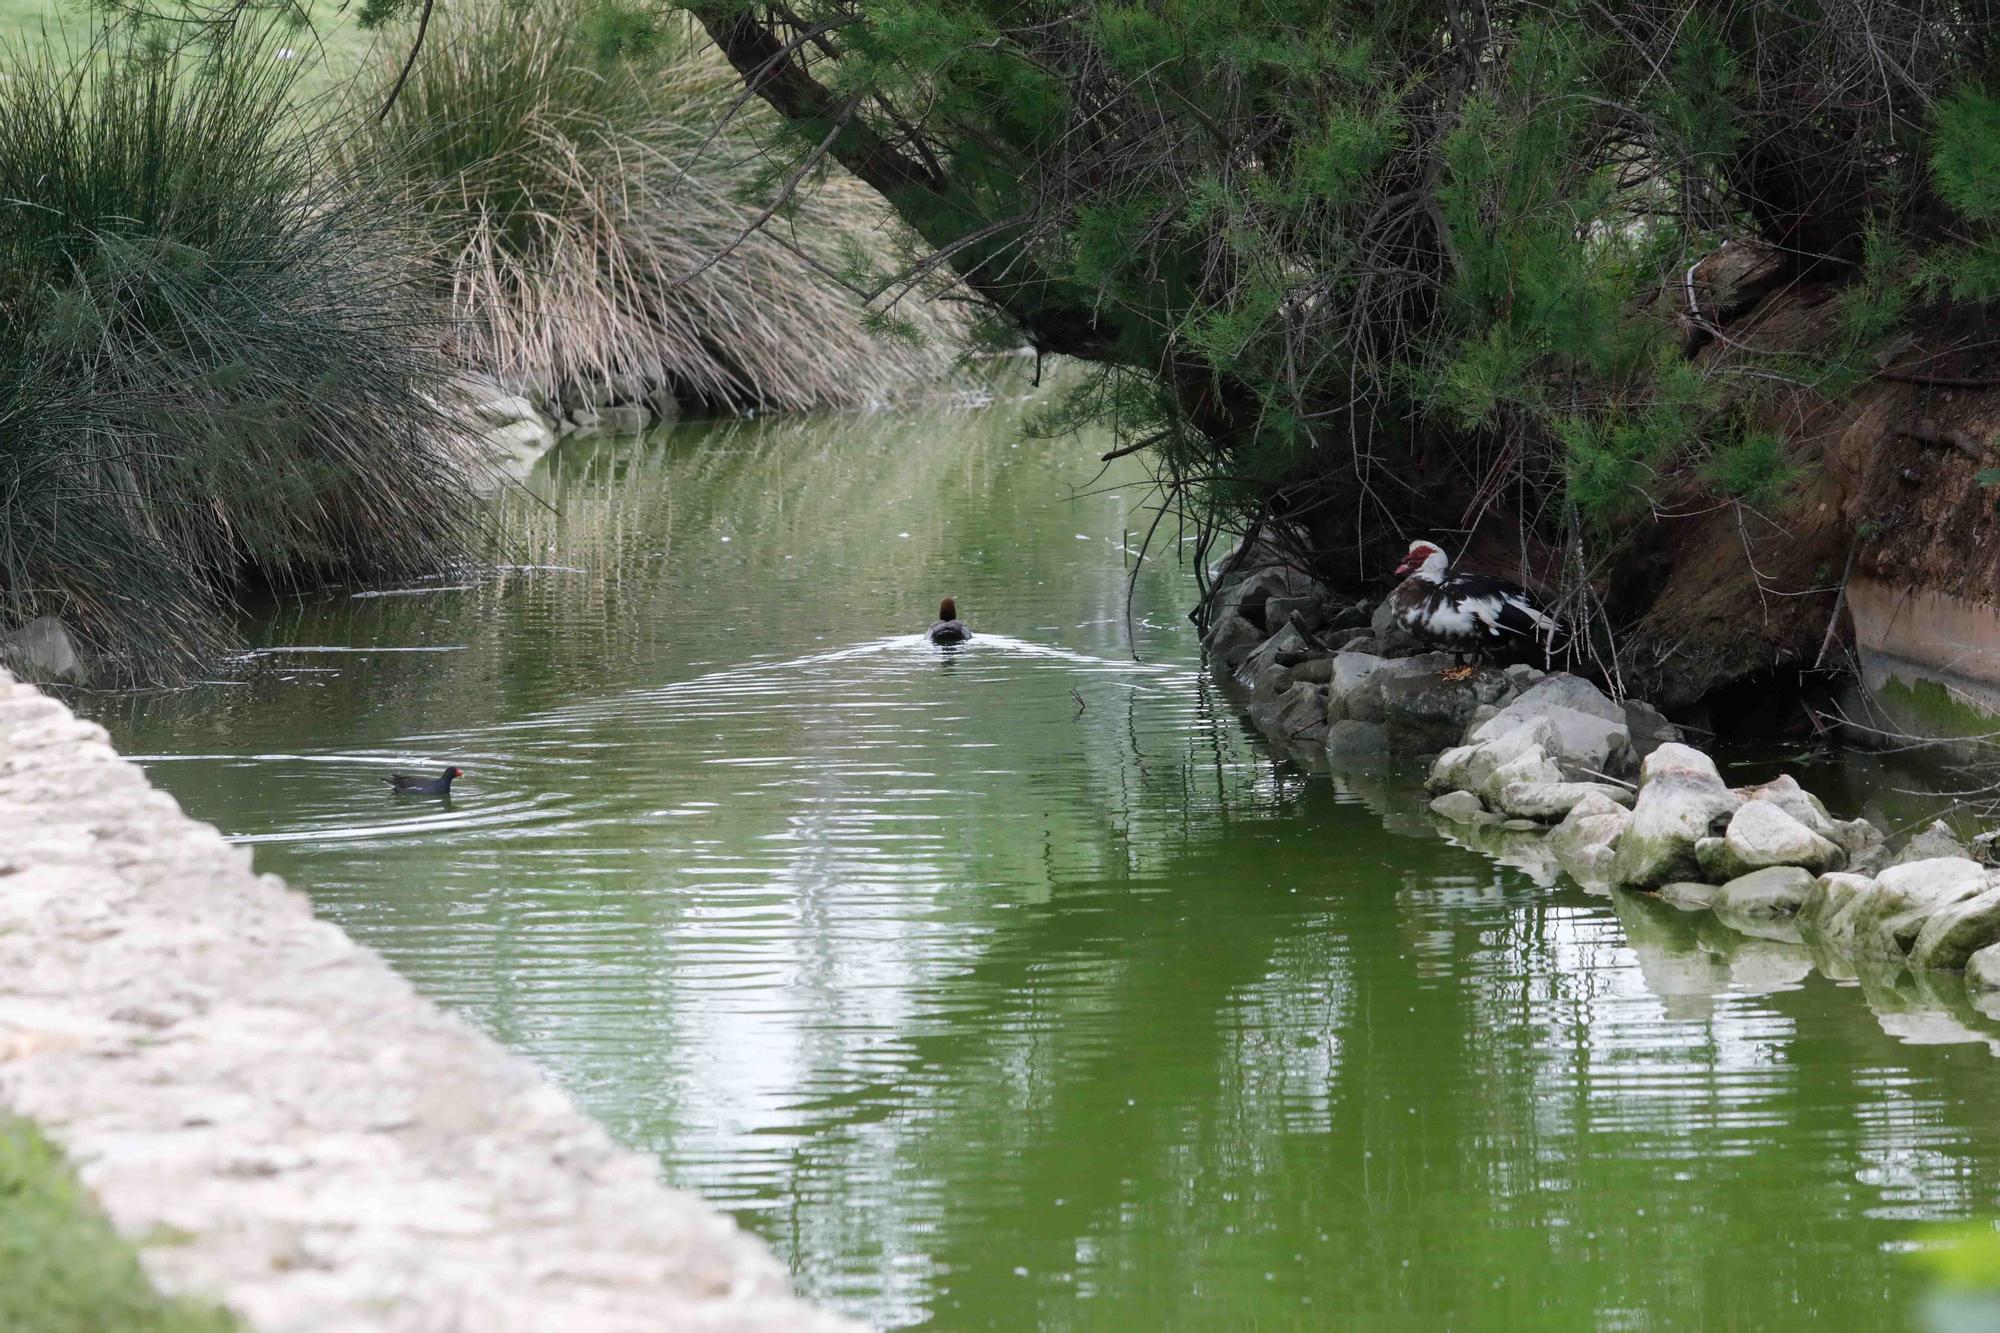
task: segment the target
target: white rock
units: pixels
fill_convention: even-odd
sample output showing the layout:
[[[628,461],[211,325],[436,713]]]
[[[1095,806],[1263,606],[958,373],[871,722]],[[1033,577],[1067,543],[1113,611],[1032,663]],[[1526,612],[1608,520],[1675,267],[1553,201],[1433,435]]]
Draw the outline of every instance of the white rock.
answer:
[[[1713,900],[1713,910],[1723,923],[1737,929],[1744,929],[1777,918],[1791,918],[1796,916],[1817,879],[1813,873],[1792,865],[1777,865],[1752,871],[1721,886]]]
[[[1713,760],[1704,753],[1684,744],[1671,742],[1662,745],[1642,763],[1639,779],[1640,788],[1657,778],[1677,773],[1721,785],[1721,779]]]
[[[1560,673],[1545,677],[1523,692],[1510,707],[1528,717],[1555,707],[1590,714],[1622,727],[1627,724],[1623,707],[1611,700],[1591,682],[1575,675]]]
[[[1659,888],[1658,893],[1662,900],[1684,911],[1707,911],[1713,908],[1716,896],[1720,893],[1722,886],[1698,881],[1676,881]]]
[[[1452,791],[1436,798],[1430,804],[1430,810],[1444,818],[1460,824],[1479,824],[1497,822],[1498,817],[1487,811],[1477,796],[1467,791]]]
[[[1734,814],[1739,800],[1723,783],[1711,758],[1679,743],[1665,743],[1648,756],[1641,767],[1639,792],[1630,821],[1619,839],[1612,873],[1614,882],[1629,887],[1651,889],[1675,880],[1696,878],[1698,867],[1693,848],[1698,840],[1709,835],[1713,823]]]
[[[1840,848],[1767,799],[1745,800],[1732,817],[1721,839],[1701,839],[1696,846],[1697,857],[1706,878],[1729,880],[1766,868],[1780,866],[1804,867],[1814,876],[1839,868],[1845,861]]]
[[[1941,858],[1968,858],[1970,852],[1948,825],[1941,820],[1937,820],[1911,837],[1896,853],[1889,864],[1896,865]]]
[[[1603,793],[1592,792],[1585,795],[1573,806],[1567,817],[1546,836],[1550,850],[1564,870],[1580,883],[1595,885],[1607,883],[1616,844],[1631,816],[1630,812]]]
[[[1814,833],[1830,838],[1835,824],[1819,799],[1803,789],[1792,775],[1786,774],[1766,783],[1737,789],[1737,795],[1745,801],[1762,801],[1775,805]]]
[[[1387,665],[1390,659],[1363,652],[1343,651],[1335,654],[1330,690],[1333,698],[1344,702],[1355,694],[1370,677]]]
[[[1822,930],[1833,917],[1859,894],[1873,890],[1875,883],[1871,876],[1847,872],[1831,872],[1819,876],[1798,913],[1801,927],[1814,932]]]
[[[1522,696],[1471,733],[1471,740],[1476,743],[1494,738],[1533,720],[1543,723],[1554,733],[1555,740],[1548,748],[1552,757],[1582,777],[1610,772],[1616,756],[1629,750],[1629,736],[1624,726],[1581,711],[1558,706],[1544,706],[1523,710],[1529,696]]]
[[[1556,783],[1513,783],[1501,790],[1498,810],[1507,816],[1553,823],[1566,818],[1578,802],[1588,795],[1597,794],[1623,806],[1634,799],[1629,791],[1610,784],[1586,782],[1560,782]]]
[[[1958,970],[1966,967],[1972,955],[1982,949],[2000,943],[2000,889],[1990,889],[1944,907],[1925,920],[1909,953],[1910,966],[1922,970]]]
[[[1492,769],[1476,790],[1483,800],[1492,807],[1503,808],[1502,794],[1512,785],[1558,785],[1564,782],[1564,774],[1538,745],[1521,752],[1514,757]]]
[[[78,681],[87,679],[89,673],[61,619],[43,614],[0,636],[0,657],[24,676],[43,681],[59,680]]]
[[[2000,990],[2000,943],[1975,951],[1966,964],[1966,981],[1969,988],[1982,991]]]
[[[1440,792],[1468,790],[1475,785],[1465,776],[1466,767],[1478,748],[1469,744],[1444,750],[1434,762],[1425,783],[1429,790]]]
[[[1913,945],[1925,921],[1942,908],[1984,892],[1987,885],[1985,869],[1969,859],[1945,856],[1888,867],[1875,879],[1872,889],[1857,893],[1818,930],[1819,939],[1829,947],[1867,956],[1903,958]]]
[[[1470,741],[1488,740],[1530,719],[1547,719],[1558,735],[1549,752],[1574,778],[1585,779],[1606,773],[1621,777],[1631,769],[1631,740],[1623,707],[1609,699],[1593,683],[1570,674],[1556,674],[1540,679],[1469,736]]]
[[[1455,747],[1444,752],[1434,764],[1429,782],[1431,790],[1480,790],[1487,786],[1493,772],[1531,750],[1547,755],[1549,746],[1555,742],[1555,732],[1544,719],[1525,720],[1520,726],[1473,746]]]

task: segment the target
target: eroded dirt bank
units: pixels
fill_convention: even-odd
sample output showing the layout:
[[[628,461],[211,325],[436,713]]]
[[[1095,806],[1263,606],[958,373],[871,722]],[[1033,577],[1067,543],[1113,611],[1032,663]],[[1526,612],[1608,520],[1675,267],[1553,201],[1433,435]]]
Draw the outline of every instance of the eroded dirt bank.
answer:
[[[139,1243],[149,1272],[163,1288],[220,1298],[259,1330],[841,1330],[852,1326],[793,1298],[784,1269],[763,1244],[693,1196],[664,1187],[652,1160],[622,1149],[525,1061],[435,1006],[273,876],[255,876],[246,853],[193,819],[60,703],[0,672],[0,1105],[36,1120],[65,1148],[119,1230]]]

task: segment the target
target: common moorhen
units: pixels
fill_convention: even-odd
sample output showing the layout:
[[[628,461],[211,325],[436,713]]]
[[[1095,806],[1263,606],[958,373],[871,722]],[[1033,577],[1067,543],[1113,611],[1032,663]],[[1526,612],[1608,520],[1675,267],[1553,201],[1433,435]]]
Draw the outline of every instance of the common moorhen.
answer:
[[[964,641],[971,637],[970,632],[963,622],[958,619],[954,599],[946,596],[941,602],[938,619],[930,628],[927,636],[931,642],[938,644],[952,644]]]
[[[446,766],[439,777],[427,779],[397,773],[393,774],[383,780],[398,794],[450,794],[452,781],[463,776],[463,770],[455,766]]]

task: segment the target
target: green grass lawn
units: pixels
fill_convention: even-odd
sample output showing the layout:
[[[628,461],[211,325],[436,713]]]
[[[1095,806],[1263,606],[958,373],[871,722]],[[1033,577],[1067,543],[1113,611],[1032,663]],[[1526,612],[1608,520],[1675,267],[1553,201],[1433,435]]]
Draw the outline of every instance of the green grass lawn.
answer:
[[[105,1333],[110,1330],[144,1330],[148,1333],[226,1333],[239,1327],[224,1310],[200,1303],[163,1297],[146,1280],[133,1247],[118,1235],[77,1180],[58,1150],[29,1123],[0,1113],[0,1329],[12,1333]]]
[[[375,34],[361,32],[352,21],[352,5],[343,5],[340,0],[309,0],[307,7],[313,16],[312,28],[302,28],[288,48],[312,65],[313,75],[307,81],[308,87],[321,87],[358,69],[375,41]],[[83,48],[104,21],[103,12],[79,0],[0,0],[0,43],[9,51],[32,50],[47,41]]]

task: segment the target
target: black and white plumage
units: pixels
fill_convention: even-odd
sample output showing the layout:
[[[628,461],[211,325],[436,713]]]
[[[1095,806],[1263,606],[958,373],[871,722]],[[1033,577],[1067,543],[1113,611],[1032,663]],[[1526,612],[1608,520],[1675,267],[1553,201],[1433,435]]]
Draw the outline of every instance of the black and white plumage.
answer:
[[[1396,626],[1431,645],[1461,654],[1501,654],[1552,649],[1563,635],[1563,625],[1526,590],[1512,582],[1488,574],[1452,572],[1445,552],[1432,542],[1414,541],[1395,572],[1406,577],[1389,596]]]

